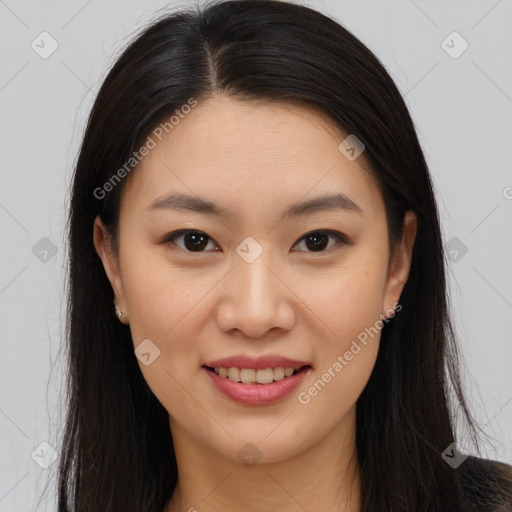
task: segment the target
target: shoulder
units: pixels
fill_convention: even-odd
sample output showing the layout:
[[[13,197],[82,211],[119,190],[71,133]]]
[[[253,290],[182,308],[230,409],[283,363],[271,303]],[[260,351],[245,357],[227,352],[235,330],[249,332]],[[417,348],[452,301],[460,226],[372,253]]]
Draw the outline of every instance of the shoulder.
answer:
[[[470,456],[459,466],[462,483],[469,501],[479,512],[512,512],[512,466],[501,462]]]

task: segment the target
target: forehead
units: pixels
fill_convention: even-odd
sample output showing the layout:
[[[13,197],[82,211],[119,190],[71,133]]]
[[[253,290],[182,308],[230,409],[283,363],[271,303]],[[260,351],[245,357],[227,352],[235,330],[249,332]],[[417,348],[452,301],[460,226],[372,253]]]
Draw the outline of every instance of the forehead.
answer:
[[[325,115],[297,102],[272,102],[261,100],[240,100],[224,96],[219,96],[200,103],[175,126],[163,142],[175,151],[180,144],[192,144],[198,152],[196,156],[214,155],[220,159],[243,161],[257,157],[263,161],[269,160],[273,157],[279,160],[286,158],[297,161],[316,146],[318,149],[330,147],[335,149],[346,134]]]
[[[295,202],[303,196],[326,194],[335,188],[359,204],[375,203],[374,194],[380,195],[374,179],[366,169],[363,155],[354,161],[347,160],[338,147],[347,134],[325,115],[300,104],[262,101],[244,101],[221,96],[199,103],[187,114],[180,117],[178,123],[158,140],[154,137],[156,145],[142,160],[129,179],[123,195],[130,198],[130,205],[145,203],[144,208],[158,196],[175,191],[204,198],[218,197],[217,203],[230,203],[236,208],[238,203],[253,203],[255,208],[262,199],[284,204]]]

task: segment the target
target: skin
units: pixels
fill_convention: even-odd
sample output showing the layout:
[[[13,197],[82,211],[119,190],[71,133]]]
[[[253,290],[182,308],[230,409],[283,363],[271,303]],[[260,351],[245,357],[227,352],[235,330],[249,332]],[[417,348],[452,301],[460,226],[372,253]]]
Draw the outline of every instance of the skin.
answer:
[[[360,477],[355,448],[355,405],[372,372],[379,347],[380,331],[307,405],[298,402],[298,394],[309,389],[348,349],[360,333],[394,311],[408,276],[416,229],[416,216],[406,212],[403,237],[394,253],[390,255],[384,201],[373,177],[361,167],[362,157],[350,162],[337,147],[347,135],[321,114],[296,104],[251,102],[218,96],[197,105],[142,161],[126,182],[122,195],[119,226],[119,255],[114,254],[106,230],[98,216],[94,225],[94,243],[114,291],[115,302],[123,313],[121,321],[130,326],[134,347],[149,338],[161,353],[148,367],[137,360],[148,385],[168,412],[179,471],[178,487],[164,512],[245,510],[249,512],[265,510],[294,511],[333,510],[353,512],[361,510]],[[239,405],[219,393],[201,367],[206,361],[238,354],[276,354],[311,362],[312,368],[298,389],[277,403],[264,406]],[[194,195],[233,210],[231,218],[181,211],[146,211],[154,200],[173,191]],[[284,219],[281,212],[292,203],[335,192],[343,192],[362,208],[362,214],[344,210],[323,211],[297,218]],[[303,235],[318,229],[331,229],[347,236],[348,245],[328,236],[322,253],[306,242]],[[199,254],[183,237],[162,244],[167,234],[180,229],[198,230],[209,236]],[[248,235],[254,238],[264,251],[253,263],[247,263],[235,250]],[[262,457],[253,465],[244,465],[236,454],[249,442],[256,446]]]

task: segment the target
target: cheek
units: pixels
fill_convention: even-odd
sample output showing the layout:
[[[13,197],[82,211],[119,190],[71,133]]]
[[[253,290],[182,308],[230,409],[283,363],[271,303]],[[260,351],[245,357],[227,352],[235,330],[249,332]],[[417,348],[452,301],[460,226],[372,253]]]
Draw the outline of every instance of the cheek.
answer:
[[[204,303],[201,299],[213,285],[205,280],[188,276],[187,272],[174,269],[167,265],[164,259],[154,257],[149,251],[145,254],[140,250],[124,261],[123,272],[123,287],[129,311],[129,325],[135,349],[145,340],[151,340],[150,349],[157,355],[148,366],[138,359],[139,367],[148,386],[168,411],[179,411],[186,417],[201,416],[203,412],[197,402],[192,399],[186,390],[190,387],[190,374],[197,366],[197,356],[200,338],[197,334],[202,328],[195,320],[203,317],[201,312]]]
[[[326,336],[318,339],[314,350],[319,360],[313,376],[300,391],[299,402],[310,408],[309,413],[325,414],[329,404],[337,404],[330,413],[340,418],[352,407],[363,390],[372,372],[378,352],[382,325],[383,294],[386,271],[386,258],[375,253],[365,251],[358,254],[354,253],[335,274],[324,287],[310,288],[308,293],[313,294],[317,315],[329,328],[324,330]]]
[[[176,349],[180,349],[179,340],[188,338],[183,330],[190,326],[189,316],[201,309],[201,298],[205,296],[213,284],[205,273],[205,278],[201,279],[190,269],[186,271],[174,268],[163,257],[160,251],[153,248],[146,251],[132,251],[130,258],[125,258],[123,265],[123,287],[130,315],[130,326],[135,344],[146,338],[168,342],[177,343]],[[172,335],[180,331],[180,337]],[[186,340],[189,347],[190,340]]]
[[[311,299],[320,319],[328,326],[329,347],[336,346],[337,349],[342,349],[362,331],[374,325],[382,312],[386,275],[385,258],[361,251],[354,253],[337,269],[321,283],[317,281],[318,287],[308,286],[307,294]]]
[[[325,298],[322,308],[318,309],[320,316],[329,327],[329,335],[316,341],[315,354],[317,361],[314,371],[298,392],[297,400],[311,416],[319,415],[325,418],[325,423],[322,428],[328,429],[341,420],[354,405],[365,387],[373,370],[379,349],[381,329],[383,324],[379,316],[382,308],[381,291],[380,286],[370,286],[371,280],[363,287],[360,280],[353,280],[352,277],[338,281],[340,286],[332,286],[331,291],[334,295]]]

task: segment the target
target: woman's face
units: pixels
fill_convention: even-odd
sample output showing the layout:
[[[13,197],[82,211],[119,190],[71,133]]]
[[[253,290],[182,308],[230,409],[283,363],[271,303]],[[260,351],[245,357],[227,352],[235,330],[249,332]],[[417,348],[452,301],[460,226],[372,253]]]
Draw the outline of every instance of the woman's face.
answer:
[[[116,304],[123,313],[121,321],[129,324],[141,371],[154,394],[169,413],[172,436],[186,438],[211,451],[234,461],[251,458],[266,462],[284,460],[305,451],[332,435],[353,430],[356,402],[370,376],[377,356],[383,315],[392,316],[407,276],[416,223],[413,214],[406,215],[405,236],[394,257],[390,259],[384,201],[375,181],[361,166],[364,154],[352,161],[338,148],[346,136],[319,114],[298,106],[248,102],[222,97],[200,103],[160,138],[128,179],[122,195],[119,226],[119,259],[112,255],[99,217],[95,223],[95,244],[115,293]],[[300,208],[305,202],[339,195],[337,201]],[[286,367],[304,368],[294,376],[283,376]],[[167,199],[177,194],[189,197],[191,201]],[[272,383],[234,382],[238,378]],[[218,375],[206,366],[217,366]]]

